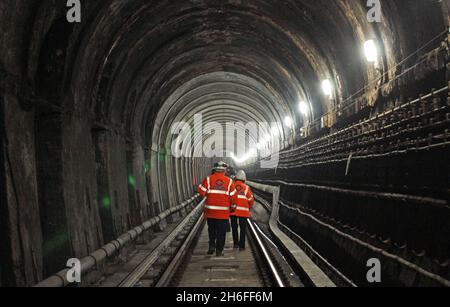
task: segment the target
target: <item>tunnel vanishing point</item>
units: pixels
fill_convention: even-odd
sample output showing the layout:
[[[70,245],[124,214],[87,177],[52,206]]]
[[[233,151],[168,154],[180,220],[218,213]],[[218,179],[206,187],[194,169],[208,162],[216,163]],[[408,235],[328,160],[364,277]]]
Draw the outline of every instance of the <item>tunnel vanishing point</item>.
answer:
[[[0,286],[33,286],[66,268],[68,258],[82,259],[99,250],[109,257],[110,250],[102,247],[135,229],[149,231],[138,240],[151,241],[153,234],[164,230],[178,210],[195,197],[195,189],[219,158],[247,172],[248,179],[257,184],[280,187],[279,225],[325,272],[364,287],[369,258],[380,260],[384,285],[405,286],[450,286],[450,235],[449,176],[450,172],[449,23],[450,3],[446,0],[380,0],[369,6],[364,0],[198,0],[156,1],[138,0],[82,0],[75,11],[65,1],[0,0]],[[268,123],[256,132],[237,124],[231,134],[221,135],[217,126],[226,127],[227,123]],[[91,281],[103,273],[99,262],[87,275]],[[261,161],[277,155],[272,166],[263,168]],[[201,115],[203,131],[195,132],[195,121]],[[183,148],[192,155],[175,155],[172,148]],[[132,242],[119,253],[131,252],[136,242]],[[266,192],[256,191],[260,200],[269,199]],[[79,14],[79,21],[69,22],[69,14]],[[229,153],[224,143],[237,145]],[[185,129],[173,129],[182,122]]]

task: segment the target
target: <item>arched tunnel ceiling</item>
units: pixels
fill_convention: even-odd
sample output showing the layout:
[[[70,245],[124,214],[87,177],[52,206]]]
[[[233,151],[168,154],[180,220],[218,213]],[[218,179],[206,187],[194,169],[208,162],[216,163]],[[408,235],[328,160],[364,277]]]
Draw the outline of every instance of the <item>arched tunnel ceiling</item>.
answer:
[[[222,71],[246,76],[265,87],[272,97],[276,97],[283,114],[295,114],[298,100],[307,100],[314,104],[313,108],[318,116],[329,108],[329,101],[319,93],[319,81],[324,78],[334,78],[337,74],[351,78],[340,78],[339,96],[353,92],[362,86],[365,78],[364,68],[359,61],[350,61],[358,51],[357,32],[352,26],[346,13],[362,18],[364,11],[360,5],[346,7],[339,2],[317,1],[261,1],[257,2],[231,1],[186,1],[171,3],[166,2],[137,5],[136,1],[114,1],[101,9],[108,18],[97,18],[98,22],[86,49],[85,64],[89,68],[96,67],[98,74],[85,74],[90,78],[98,78],[88,81],[98,99],[90,102],[95,110],[110,117],[113,122],[126,122],[132,130],[151,130],[158,109],[179,87],[198,77]],[[100,50],[105,50],[105,55],[90,50]],[[150,143],[149,134],[144,142]],[[351,65],[343,65],[347,62],[357,63]],[[94,60],[101,55],[103,60]],[[342,48],[343,41],[347,45]]]
[[[270,125],[280,123],[285,116],[292,116],[288,105],[284,104],[282,100],[278,98],[262,84],[246,76],[223,72],[216,72],[198,77],[180,87],[165,103],[161,108],[154,124],[153,140],[159,140],[156,146],[164,147],[172,143],[174,123],[185,122],[194,128],[194,117],[199,114],[203,123],[216,122],[226,128],[226,123],[243,123],[242,129],[248,123],[266,123]],[[253,142],[258,142],[258,135],[252,135]],[[278,127],[280,132],[284,128]],[[265,135],[270,131],[264,131]]]
[[[312,118],[319,117],[368,84],[382,72],[386,72],[388,78],[395,72],[394,65],[425,42],[406,31],[417,29],[419,20],[427,23],[427,27],[421,27],[420,37],[424,39],[431,37],[444,27],[445,20],[437,17],[444,16],[448,8],[439,1],[383,1],[384,23],[368,23],[366,2],[351,0],[336,1],[322,0],[209,1],[205,0],[175,1],[112,0],[86,2],[83,28],[75,28],[69,45],[74,51],[70,54],[74,62],[67,65],[69,79],[65,81],[73,96],[72,101],[63,102],[80,110],[89,110],[98,121],[105,121],[120,127],[146,145],[151,147],[156,141],[155,136],[167,132],[154,130],[161,125],[158,115],[165,104],[170,105],[176,92],[194,80],[203,80],[196,85],[205,87],[205,97],[200,97],[203,90],[192,88],[197,98],[181,100],[186,104],[177,115],[177,120],[186,115],[182,120],[189,121],[193,109],[207,111],[207,105],[215,106],[210,102],[225,101],[239,105],[253,116],[242,115],[247,120],[275,120],[281,123],[284,116],[292,116],[298,129],[304,122],[297,109],[300,100],[309,103]],[[378,70],[366,63],[360,47],[368,39],[377,39],[383,58]],[[214,85],[221,76],[239,76],[242,85],[232,85],[226,90]],[[322,79],[330,79],[335,87],[334,100],[323,95],[320,85]],[[48,22],[37,27],[35,35],[50,25],[49,18],[55,18],[56,12],[50,14],[44,10],[48,4],[42,4],[36,16],[43,15]],[[222,115],[236,121],[240,119],[230,108],[230,113]],[[36,69],[30,56],[30,72]],[[33,42],[30,48],[46,47]],[[195,108],[202,103],[205,107]]]

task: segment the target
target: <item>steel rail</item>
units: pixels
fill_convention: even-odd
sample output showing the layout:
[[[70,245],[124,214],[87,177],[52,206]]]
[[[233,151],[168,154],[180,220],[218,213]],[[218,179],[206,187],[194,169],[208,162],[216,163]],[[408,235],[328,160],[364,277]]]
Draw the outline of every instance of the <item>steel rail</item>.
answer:
[[[156,284],[155,287],[166,287],[170,285],[174,277],[188,253],[190,248],[204,225],[205,219],[201,216],[192,229],[184,242]],[[254,245],[256,248],[255,252],[259,252],[263,257],[262,261],[267,264],[269,272],[278,287],[286,287],[286,286],[281,275],[278,271],[274,262],[263,242],[255,227],[254,222],[249,219],[247,220],[252,234],[256,241]]]
[[[278,224],[280,203],[279,204],[280,196],[280,186],[273,186],[249,181],[248,184],[253,188],[267,193],[272,194],[272,205],[271,216],[269,222],[269,228],[272,234],[281,248],[288,254],[290,258],[302,274],[305,279],[304,281],[314,287],[336,287],[336,285],[319,266],[315,264],[311,258],[290,238],[280,229]]]
[[[255,228],[252,221],[250,219],[246,219],[249,226],[253,236],[256,239],[257,247],[260,251],[263,256],[264,262],[269,266],[270,270],[269,270],[278,287],[282,288],[286,287],[278,271],[267,250]]]
[[[136,269],[132,272],[120,283],[118,287],[132,287],[138,283],[139,281],[146,273],[155,263],[164,252],[171,244],[195,215],[200,214],[201,210],[202,210],[204,201],[202,201],[172,232],[167,236],[163,242],[159,244],[157,248],[144,259],[136,268]]]
[[[167,268],[161,277],[156,284],[155,287],[165,287],[169,286],[182,261],[186,256],[188,252],[190,247],[200,231],[204,225],[205,221],[204,217],[200,216],[198,220],[195,224],[193,228],[175,256],[172,260]]]

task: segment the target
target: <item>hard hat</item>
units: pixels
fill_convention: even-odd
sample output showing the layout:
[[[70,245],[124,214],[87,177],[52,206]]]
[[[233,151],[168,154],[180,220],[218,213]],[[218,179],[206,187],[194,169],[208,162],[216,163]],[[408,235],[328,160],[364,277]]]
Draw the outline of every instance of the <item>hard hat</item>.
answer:
[[[242,170],[241,170],[237,173],[236,177],[236,181],[237,180],[245,182],[247,180],[246,175],[246,173]]]
[[[222,162],[215,163],[214,168],[215,171],[221,171],[225,172],[227,170],[228,166],[225,162],[221,161]]]

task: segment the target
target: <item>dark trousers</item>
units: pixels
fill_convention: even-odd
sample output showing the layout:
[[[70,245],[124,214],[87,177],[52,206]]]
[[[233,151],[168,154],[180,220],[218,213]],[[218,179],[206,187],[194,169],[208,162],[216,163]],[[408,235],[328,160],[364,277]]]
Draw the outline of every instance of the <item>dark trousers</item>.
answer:
[[[237,245],[241,248],[245,248],[246,244],[246,236],[247,222],[247,218],[232,216],[231,217],[231,225],[233,236],[233,240],[235,245]],[[239,228],[240,230],[240,236],[239,233]]]
[[[226,233],[228,224],[228,220],[207,219],[208,226],[209,242],[210,249],[215,248],[217,252],[221,252],[224,250],[226,238]]]

